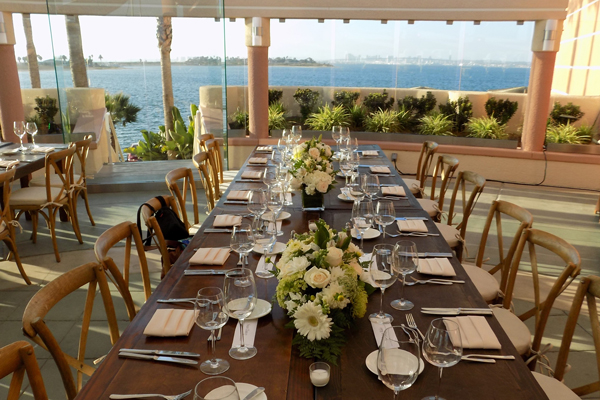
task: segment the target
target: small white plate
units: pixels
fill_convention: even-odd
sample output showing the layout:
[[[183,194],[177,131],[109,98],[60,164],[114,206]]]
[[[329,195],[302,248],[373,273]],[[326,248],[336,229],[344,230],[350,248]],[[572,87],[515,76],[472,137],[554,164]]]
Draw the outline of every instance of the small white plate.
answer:
[[[377,366],[377,364],[378,350],[375,350],[368,355],[365,361],[367,367],[370,371],[376,375],[378,375]],[[421,374],[424,369],[424,361],[422,358],[420,363],[419,370],[419,374]],[[405,353],[411,355],[411,354],[403,350],[397,350],[400,352]]]
[[[251,384],[245,383],[236,382],[235,384],[238,390],[239,398],[242,399],[246,396],[253,390],[257,388],[257,386]],[[228,390],[226,386],[222,386],[224,387],[217,388],[208,393],[204,398],[207,400],[214,399],[219,399],[228,394],[231,389]],[[253,400],[267,400],[266,392],[264,392],[253,398]]]
[[[271,303],[265,300],[261,299],[257,299],[254,310],[252,312],[245,320],[250,320],[260,318],[267,315],[271,312],[272,307]],[[237,319],[236,316],[228,312],[228,315],[232,318]],[[244,303],[246,302],[244,299]]]
[[[364,239],[373,239],[378,237],[382,234],[378,230],[373,228],[369,228],[366,232],[364,236]],[[358,233],[353,227],[352,232],[352,237],[356,239],[358,238]]]
[[[341,201],[348,202],[354,202],[355,198],[351,196],[348,198],[342,193],[341,193],[337,196]]]
[[[2,153],[2,154],[7,155],[12,155],[20,153],[20,150],[16,149],[10,149],[12,150],[7,150]]]
[[[279,221],[290,218],[291,216],[290,212],[282,211],[277,219]],[[262,215],[262,219],[270,221],[272,221],[272,212],[267,212]]]
[[[281,242],[276,242],[271,253],[267,253],[266,255],[273,255],[282,253],[285,249],[286,248],[286,244]],[[262,245],[255,245],[253,251],[256,253],[263,255],[265,254]]]

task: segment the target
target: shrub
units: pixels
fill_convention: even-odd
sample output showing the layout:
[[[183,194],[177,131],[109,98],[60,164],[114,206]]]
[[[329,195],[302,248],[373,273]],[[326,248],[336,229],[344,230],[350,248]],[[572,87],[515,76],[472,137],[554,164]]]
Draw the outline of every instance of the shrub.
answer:
[[[432,113],[419,119],[420,123],[418,129],[420,134],[425,135],[432,135],[447,136],[451,134],[453,123],[449,116],[439,113]]]
[[[249,113],[245,111],[243,111],[238,108],[234,114],[232,116],[232,120],[230,124],[231,129],[248,129],[249,123]]]
[[[551,121],[555,124],[560,124],[564,125],[568,124],[572,124],[581,118],[584,114],[580,109],[580,107],[570,102],[564,106],[559,103],[560,102],[555,102],[552,110],[550,114]]]
[[[460,97],[455,101],[447,100],[446,105],[439,105],[439,109],[442,114],[448,116],[453,123],[455,129],[459,132],[463,132],[465,128],[465,125],[473,115],[472,108],[472,104],[468,97]]]
[[[275,104],[276,103],[280,103],[283,95],[283,90],[272,89],[268,89],[268,97],[269,105]]]
[[[268,109],[268,127],[269,131],[274,130],[285,129],[287,122],[285,118],[285,110],[282,104],[277,102],[270,105]]]
[[[437,102],[436,98],[431,92],[427,92],[425,96],[423,96],[419,99],[413,96],[405,96],[402,100],[398,100],[398,104],[400,108],[406,110],[411,111],[415,119],[419,119],[435,109]]]
[[[367,117],[365,123],[367,131],[372,132],[384,132],[382,133],[398,132],[398,113],[392,110],[386,110],[380,109],[372,113]]]
[[[300,106],[300,111],[302,116],[304,120],[313,112],[317,105],[319,101],[320,96],[318,92],[310,89],[304,89],[298,88],[293,97],[297,102]]]
[[[488,116],[493,118],[497,120],[499,124],[504,125],[513,117],[518,108],[518,102],[513,102],[509,100],[505,99],[496,100],[495,97],[492,97],[486,101],[485,105],[485,109]]]
[[[354,104],[349,111],[350,119],[350,126],[357,130],[362,130],[364,127],[365,121],[367,114],[366,110],[363,106]]]
[[[466,125],[466,131],[469,132],[468,137],[484,138],[491,139],[506,139],[508,136],[505,130],[505,124],[500,124],[496,118],[489,116],[490,117],[472,118]]]
[[[137,145],[134,145],[123,150],[124,152],[133,154],[143,161],[162,160],[166,160],[167,158],[166,145],[164,133],[164,126],[162,126],[158,129],[162,128],[161,132],[157,133],[145,130],[141,130],[143,140],[140,140]]]
[[[563,125],[549,125],[547,129],[546,135],[546,139],[548,143],[556,143],[579,144],[583,144],[590,141],[591,137],[585,135],[585,130],[581,131],[577,128],[568,123]]]
[[[397,112],[397,116],[398,128],[399,132],[406,132],[410,131],[415,124],[414,116],[412,112],[403,108],[402,108]]]
[[[391,110],[394,104],[394,98],[388,98],[388,94],[384,88],[383,93],[371,93],[364,98],[363,105],[369,113],[374,113],[380,110]]]
[[[594,137],[594,126],[586,125],[580,125],[578,129],[578,134],[582,139],[582,143],[587,144],[592,142],[592,138]]]
[[[35,100],[36,106],[34,109],[37,114],[34,120],[38,126],[40,134],[50,133],[49,134],[61,132],[60,126],[54,122],[54,116],[58,113],[57,100],[58,99],[52,98],[47,95],[46,97],[36,97]]]
[[[331,130],[335,126],[350,126],[350,114],[344,106],[340,105],[330,108],[327,104],[324,106],[319,108],[319,111],[310,115],[305,122],[312,130],[324,130],[322,131]]]
[[[335,106],[342,105],[345,109],[350,110],[354,106],[360,95],[360,92],[354,92],[343,91],[339,92],[335,92],[334,96],[334,100],[332,101],[332,105]]]

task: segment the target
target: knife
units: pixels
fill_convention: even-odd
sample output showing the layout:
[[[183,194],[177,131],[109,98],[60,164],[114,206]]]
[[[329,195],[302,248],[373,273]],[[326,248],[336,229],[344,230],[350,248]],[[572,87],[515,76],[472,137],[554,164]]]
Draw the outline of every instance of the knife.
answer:
[[[201,355],[197,353],[180,351],[155,350],[139,349],[120,349],[119,352],[122,353],[151,354],[151,355],[168,356],[194,357],[199,358]]]
[[[471,308],[473,309],[465,308],[422,308],[421,312],[425,314],[450,315],[448,316],[463,315],[492,315],[493,313],[491,309],[487,308]]]
[[[237,182],[248,182],[259,183],[263,183],[261,179],[257,178],[258,179],[239,179],[235,181]]]
[[[192,276],[203,275],[224,275],[228,272],[225,270],[189,270],[189,269],[184,271],[184,275]]]
[[[424,252],[420,253],[417,253],[418,257],[437,257],[452,258],[453,254],[452,253],[432,252]],[[400,252],[397,254],[401,255],[405,255],[408,253]]]
[[[139,359],[160,361],[163,362],[168,362],[184,364],[193,365],[197,365],[199,361],[185,359],[185,358],[170,357],[166,356],[148,355],[141,354],[135,353],[124,352],[120,352],[118,357]]]
[[[401,220],[421,220],[426,221],[430,218],[426,217],[397,217],[394,219],[398,221]]]
[[[158,298],[157,303],[170,303],[189,302],[195,302],[196,300],[196,298],[178,298],[176,299],[159,299]]]
[[[233,230],[232,229],[220,228],[208,228],[203,231],[205,233],[232,233]],[[236,232],[246,232],[246,230],[239,230]]]
[[[248,203],[248,201],[242,201],[232,200],[228,200],[224,202],[224,204],[237,205],[247,205]]]

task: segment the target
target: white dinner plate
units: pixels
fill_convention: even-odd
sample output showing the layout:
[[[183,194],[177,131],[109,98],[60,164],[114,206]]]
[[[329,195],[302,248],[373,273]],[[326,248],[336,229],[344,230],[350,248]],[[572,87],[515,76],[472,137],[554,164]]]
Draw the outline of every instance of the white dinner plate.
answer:
[[[365,361],[367,367],[370,371],[376,375],[378,375],[377,366],[377,362],[378,350],[375,350],[368,355]],[[399,356],[403,356],[407,355],[411,356],[413,355],[406,351],[398,349]],[[419,374],[421,374],[424,369],[424,361],[422,358],[419,368]]]
[[[282,211],[277,219],[279,221],[290,218],[291,216],[290,212]],[[270,221],[272,221],[272,212],[267,212],[262,215],[262,219]]]
[[[10,149],[12,150],[7,150],[2,153],[2,154],[7,155],[12,155],[20,153],[20,150],[16,149]]]
[[[373,228],[369,228],[366,232],[364,236],[364,239],[373,239],[378,237],[382,234],[378,230]],[[352,237],[356,239],[358,238],[358,232],[353,227],[352,232]]]
[[[245,383],[236,382],[235,384],[238,390],[239,398],[242,399],[246,396],[253,390],[257,388],[257,386],[251,384]],[[224,387],[217,388],[208,393],[204,398],[207,400],[214,399],[219,399],[226,395],[233,389],[228,390],[226,386],[222,386]],[[267,400],[266,392],[264,392],[253,398],[253,400]]]
[[[286,248],[286,244],[281,242],[276,242],[271,253],[267,253],[266,255],[273,255],[282,253],[285,249]],[[258,244],[254,246],[253,251],[259,254],[263,255],[265,254],[263,248],[263,246]]]
[[[272,307],[271,303],[265,300],[261,299],[257,299],[254,310],[252,312],[245,320],[250,320],[260,318],[267,315],[271,312]],[[228,312],[228,315],[232,318],[237,319],[237,317],[231,313]],[[243,307],[245,307],[246,301],[245,299],[242,299],[244,303]]]

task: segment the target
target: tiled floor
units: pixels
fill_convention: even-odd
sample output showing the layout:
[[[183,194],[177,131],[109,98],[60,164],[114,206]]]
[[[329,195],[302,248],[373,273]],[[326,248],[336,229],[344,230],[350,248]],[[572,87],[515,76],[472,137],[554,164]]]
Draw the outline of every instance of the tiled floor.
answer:
[[[91,227],[83,206],[79,208],[79,217],[85,244],[81,245],[76,241],[69,223],[59,223],[58,232],[62,263],[55,262],[49,237],[45,226],[41,228],[36,245],[28,241],[32,226],[22,220],[24,231],[18,235],[18,246],[24,265],[33,283],[30,287],[24,284],[13,262],[0,262],[0,346],[23,339],[21,319],[27,302],[37,291],[63,272],[89,261],[95,261],[92,248],[96,238],[109,227],[124,220],[135,221],[138,205],[158,194],[169,194],[164,190],[91,194],[90,199],[96,226]],[[554,233],[571,243],[579,250],[582,260],[582,275],[599,274],[600,249],[596,246],[600,241],[600,225],[594,211],[597,193],[569,190],[488,183],[469,222],[467,241],[470,257],[475,256],[481,231],[491,202],[498,198],[516,203],[528,209],[534,215],[534,227]],[[46,318],[61,347],[71,354],[76,354],[85,290],[80,290],[57,305]],[[582,316],[571,350],[570,362],[574,367],[565,380],[571,387],[598,379],[590,325],[587,316]],[[550,319],[544,341],[552,343],[555,348],[548,354],[552,364],[555,359],[575,285],[572,285],[558,301]],[[94,313],[86,357],[89,362],[105,354],[110,348],[106,326],[103,322],[103,307],[99,306]],[[64,389],[56,367],[48,352],[37,346],[36,352],[50,399],[65,399]],[[530,286],[527,276],[522,275],[516,289],[515,309],[522,310],[530,308]],[[132,260],[132,273],[131,290],[137,305],[143,304],[143,293],[136,262]],[[563,267],[560,263],[553,263],[544,255],[541,259],[545,276],[544,282],[551,282]],[[154,253],[149,255],[152,285],[156,287],[160,277],[160,257]],[[117,292],[113,291],[114,299],[120,324],[126,327],[128,319]],[[496,257],[493,236],[485,253],[493,262]],[[0,397],[6,397],[9,379],[0,380]],[[32,397],[26,383],[23,398]],[[114,250],[116,259],[123,248]],[[528,321],[529,326],[533,331],[533,321]],[[589,398],[600,398],[598,394]],[[205,215],[201,209],[201,218]]]

